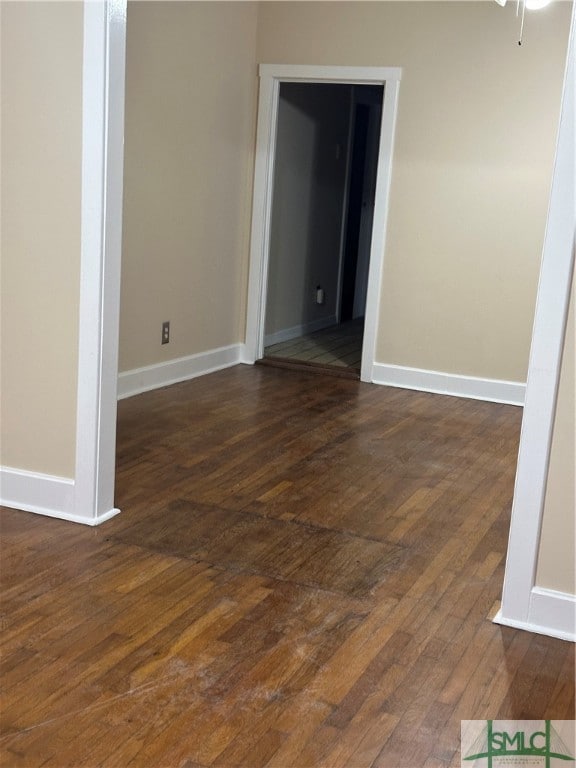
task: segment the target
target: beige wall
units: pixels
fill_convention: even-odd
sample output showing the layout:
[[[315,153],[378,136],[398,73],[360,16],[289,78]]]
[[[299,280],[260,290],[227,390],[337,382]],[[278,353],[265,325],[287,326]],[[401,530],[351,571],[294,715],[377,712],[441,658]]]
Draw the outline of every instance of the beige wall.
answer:
[[[80,246],[82,37],[83,12],[81,3],[55,3],[3,2],[1,6],[1,165],[2,169],[1,242],[1,465],[66,477],[74,476]]]
[[[541,14],[528,13],[524,46],[517,46],[518,24],[513,3],[505,9],[488,2],[403,3],[353,2],[267,2],[260,4],[257,54],[258,62],[395,66],[403,67],[390,202],[389,230],[376,358],[378,362],[512,381],[525,381],[558,118],[571,4],[556,3]]]
[[[575,473],[576,458],[575,451],[575,347],[576,343],[575,324],[575,294],[573,281],[570,302],[570,309],[564,346],[546,493],[539,553],[536,585],[576,595],[576,559],[575,542],[576,538],[575,499],[576,478]]]
[[[123,371],[243,341],[245,317],[257,85],[255,57],[256,4],[246,2],[129,2],[127,36],[124,237],[123,250],[119,368]],[[171,343],[160,345],[161,323],[171,321]]]

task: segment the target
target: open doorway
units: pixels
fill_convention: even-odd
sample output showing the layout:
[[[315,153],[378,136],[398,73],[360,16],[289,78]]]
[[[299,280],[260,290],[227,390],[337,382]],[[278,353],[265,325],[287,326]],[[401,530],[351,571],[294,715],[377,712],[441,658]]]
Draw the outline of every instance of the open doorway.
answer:
[[[384,88],[380,85],[287,82],[280,84],[276,135],[264,341],[264,362],[289,366],[310,366],[316,369],[359,377],[360,373],[378,159],[380,131]]]
[[[401,72],[400,68],[342,67],[262,64],[260,68],[260,85],[248,295],[246,341],[243,353],[244,362],[253,363],[263,358],[265,348],[283,340],[273,335],[282,332],[296,334],[299,326],[304,326],[308,333],[341,323],[343,309],[364,318],[361,340],[360,380],[373,381],[386,233],[390,179],[398,94]],[[284,274],[274,274],[275,267],[270,258],[272,244],[285,211],[273,215],[277,155],[276,144],[283,127],[279,124],[280,94],[295,97],[296,89],[284,89],[285,85],[324,87],[322,98],[328,100],[328,93],[343,105],[341,111],[331,110],[335,124],[323,131],[330,138],[322,144],[330,149],[333,164],[327,166],[329,154],[315,166],[310,152],[317,130],[301,105],[297,116],[293,102],[290,108],[292,119],[298,118],[301,133],[308,137],[308,155],[301,153],[289,165],[283,182],[294,186],[302,175],[298,170],[314,168],[321,188],[328,177],[332,191],[314,215],[320,219],[312,229],[301,223],[285,230],[287,239],[308,246],[316,245],[323,256],[317,258],[337,263],[337,271],[316,276],[316,272],[289,261],[282,267]],[[351,186],[352,154],[354,149],[353,130],[357,127],[356,136],[362,133],[362,116],[357,118],[363,95],[374,96],[379,109],[372,109],[370,97],[365,97],[368,115],[365,139],[368,143],[371,136],[376,148],[370,165],[372,169],[373,203],[367,206],[369,215],[360,217],[359,236],[370,231],[365,257],[347,265],[354,276],[351,298],[344,296],[348,210],[348,195]],[[267,299],[269,292],[286,279],[294,287],[299,283],[301,290],[294,290],[283,304]],[[339,196],[333,193],[332,177],[340,178]],[[300,195],[311,197],[314,186],[309,185]],[[301,315],[287,316],[296,308]],[[314,330],[314,321],[325,326]],[[327,221],[337,223],[329,231]],[[368,158],[370,154],[366,144],[364,149]],[[286,239],[280,246],[288,249]],[[292,199],[298,197],[292,188]]]

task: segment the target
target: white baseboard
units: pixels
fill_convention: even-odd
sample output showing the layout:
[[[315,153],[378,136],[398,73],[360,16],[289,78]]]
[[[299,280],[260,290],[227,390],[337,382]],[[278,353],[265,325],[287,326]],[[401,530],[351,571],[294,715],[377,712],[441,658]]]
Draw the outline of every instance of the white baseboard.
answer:
[[[375,363],[373,367],[372,382],[377,384],[480,400],[520,406],[524,404],[525,391],[526,387],[525,383],[486,379],[394,365]]]
[[[501,609],[493,619],[494,623],[570,641],[576,643],[576,596],[571,594],[534,586],[531,592],[529,615],[526,621],[519,620],[503,616]]]
[[[119,509],[111,509],[97,518],[87,518],[75,513],[75,485],[72,479],[49,475],[8,467],[0,467],[0,505],[3,506],[91,526],[96,526],[119,513]]]
[[[118,377],[118,399],[123,399],[138,394],[187,380],[232,366],[242,362],[244,344],[236,344],[230,346],[219,348],[153,365],[135,369],[120,373]]]
[[[248,365],[253,365],[255,362],[249,351],[249,347],[245,342],[239,345],[240,363]]]
[[[331,316],[319,319],[285,329],[280,330],[271,334],[264,335],[264,345],[269,346],[291,340],[329,327],[337,324],[336,314]]]

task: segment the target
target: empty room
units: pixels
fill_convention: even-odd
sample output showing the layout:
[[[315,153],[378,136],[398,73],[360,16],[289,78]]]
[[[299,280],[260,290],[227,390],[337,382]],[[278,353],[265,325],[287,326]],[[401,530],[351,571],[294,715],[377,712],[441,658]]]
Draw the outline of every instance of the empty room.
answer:
[[[0,756],[4,766],[179,768],[448,768],[461,765],[542,764],[575,757],[574,348],[574,25],[572,4],[481,0],[230,2],[162,1],[12,2],[1,0],[2,80],[2,323],[0,496],[2,613]]]

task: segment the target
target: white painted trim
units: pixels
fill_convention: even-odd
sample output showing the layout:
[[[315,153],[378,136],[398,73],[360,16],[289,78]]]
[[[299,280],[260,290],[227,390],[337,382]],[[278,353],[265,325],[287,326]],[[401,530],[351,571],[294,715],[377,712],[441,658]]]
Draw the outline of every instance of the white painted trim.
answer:
[[[261,78],[269,78],[287,82],[326,82],[356,84],[381,84],[385,82],[400,81],[402,74],[402,69],[398,67],[343,66],[267,64],[260,64],[259,71]]]
[[[525,383],[480,378],[394,365],[376,363],[373,367],[372,382],[377,384],[486,401],[522,406],[524,401]]]
[[[253,363],[263,356],[266,297],[277,119],[280,82],[325,82],[384,85],[384,94],[374,217],[375,224],[372,237],[362,359],[361,380],[370,380],[374,358],[382,276],[391,170],[399,82],[401,78],[401,67],[358,67],[261,64],[255,164],[245,351],[244,362]]]
[[[559,633],[576,643],[576,596],[550,589],[535,586],[532,590],[530,604],[530,621],[536,625],[551,629],[557,637]]]
[[[74,479],[49,475],[3,466],[0,470],[0,505],[4,506],[53,516],[72,515],[74,508]]]
[[[573,11],[554,170],[537,297],[523,421],[521,435],[501,609],[501,620],[512,625],[532,624],[532,614],[535,609],[534,595],[541,527],[549,465],[549,460],[571,282],[574,265],[574,248],[576,232],[575,101],[575,68],[576,6]],[[547,627],[548,634],[554,635],[557,629],[553,623],[555,614],[542,611],[541,615],[551,622]]]
[[[504,616],[501,609],[493,619],[495,623],[541,634],[547,635],[576,643],[576,596],[565,593],[538,587],[534,587],[531,591],[530,598],[530,605],[528,618],[524,621]]]
[[[116,404],[122,211],[126,0],[94,0],[84,3],[82,162],[81,251],[77,424],[73,519],[93,525],[117,513],[114,507]]]
[[[264,338],[264,346],[269,346],[291,340],[309,334],[316,332],[337,324],[337,318],[335,314],[328,317],[322,318],[275,332],[271,334],[267,334]]]
[[[246,343],[242,343],[238,345],[239,349],[240,360],[238,361],[242,364],[253,365],[255,360],[251,359],[250,352],[247,347]]]
[[[118,379],[118,399],[122,399],[148,391],[191,379],[226,368],[239,364],[242,359],[243,345],[236,344],[176,359],[153,365],[130,370],[119,374]]]
[[[378,323],[380,312],[381,293],[388,220],[390,189],[392,173],[392,161],[397,111],[398,107],[399,79],[391,78],[384,83],[377,176],[376,181],[368,280],[365,312],[360,381],[368,382],[372,380],[375,360]]]
[[[0,467],[0,505],[28,512],[93,526],[101,523],[118,513],[119,510],[111,509],[106,515],[90,519],[75,513],[75,484],[73,479],[49,475],[7,467]]]
[[[260,82],[253,196],[249,277],[247,307],[247,319],[245,344],[246,362],[254,363],[263,356],[265,315],[268,271],[268,257],[270,238],[270,223],[271,215],[279,89],[279,81],[269,76],[262,76],[262,64],[260,70]]]

